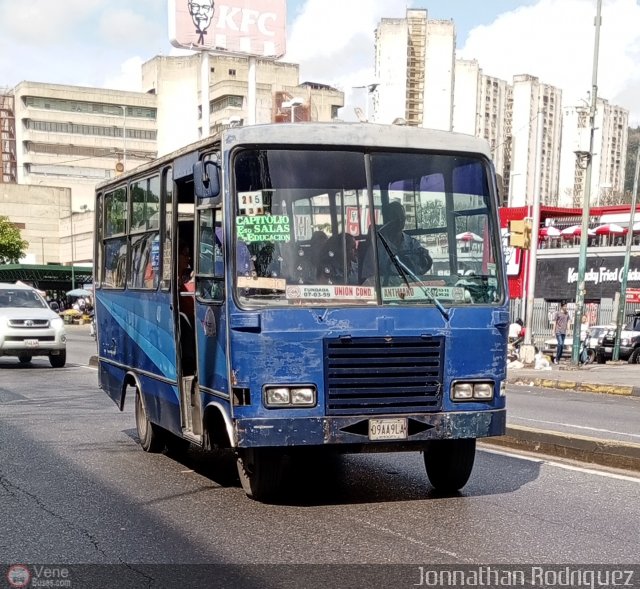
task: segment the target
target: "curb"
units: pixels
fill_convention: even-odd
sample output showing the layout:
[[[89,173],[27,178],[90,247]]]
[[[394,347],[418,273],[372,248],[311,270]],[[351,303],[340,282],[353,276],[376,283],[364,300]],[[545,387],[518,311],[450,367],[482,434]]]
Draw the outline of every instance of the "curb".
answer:
[[[571,434],[541,430],[519,426],[507,426],[505,436],[482,438],[482,444],[501,447],[505,447],[528,451],[533,453],[580,461],[591,464],[640,472],[640,444],[601,439]]]
[[[622,396],[640,396],[640,387],[636,387],[629,385],[610,385],[549,378],[530,378],[522,376],[507,377],[507,383],[511,384],[568,390],[580,392],[584,392],[610,394]]]

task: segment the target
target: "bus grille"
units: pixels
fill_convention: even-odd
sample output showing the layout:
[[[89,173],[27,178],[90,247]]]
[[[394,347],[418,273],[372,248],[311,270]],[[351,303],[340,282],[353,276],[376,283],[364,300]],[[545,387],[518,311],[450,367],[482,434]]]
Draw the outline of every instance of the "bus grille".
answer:
[[[328,339],[324,341],[326,396],[326,415],[349,415],[361,413],[372,414],[436,411],[440,408],[444,342],[443,337],[407,337],[381,338],[350,338]]]

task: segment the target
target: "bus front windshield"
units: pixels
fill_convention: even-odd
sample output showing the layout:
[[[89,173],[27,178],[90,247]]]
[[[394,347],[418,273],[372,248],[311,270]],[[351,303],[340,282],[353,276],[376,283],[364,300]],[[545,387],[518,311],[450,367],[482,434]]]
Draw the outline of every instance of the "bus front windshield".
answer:
[[[431,305],[441,303],[449,305],[497,304],[503,299],[499,266],[500,257],[496,223],[497,214],[490,193],[490,165],[478,156],[434,153],[340,150],[245,149],[237,153],[233,161],[234,226],[236,293],[242,307],[292,305]]]

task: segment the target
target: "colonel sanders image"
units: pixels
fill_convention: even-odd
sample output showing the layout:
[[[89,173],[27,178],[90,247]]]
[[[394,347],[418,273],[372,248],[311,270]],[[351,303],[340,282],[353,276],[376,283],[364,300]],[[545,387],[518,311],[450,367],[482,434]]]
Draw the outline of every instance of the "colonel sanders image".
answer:
[[[207,35],[207,30],[211,23],[214,13],[214,0],[194,0],[188,2],[189,13],[196,28],[196,32],[199,36],[197,43],[204,46],[205,42],[204,35]]]

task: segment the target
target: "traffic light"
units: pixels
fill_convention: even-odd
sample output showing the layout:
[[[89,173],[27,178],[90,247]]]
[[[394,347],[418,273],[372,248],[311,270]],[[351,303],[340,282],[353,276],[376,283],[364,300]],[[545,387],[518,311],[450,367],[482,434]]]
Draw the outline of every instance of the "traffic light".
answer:
[[[529,249],[531,240],[531,221],[523,219],[524,220],[512,220],[509,222],[510,242],[509,240],[510,246],[525,249]]]

